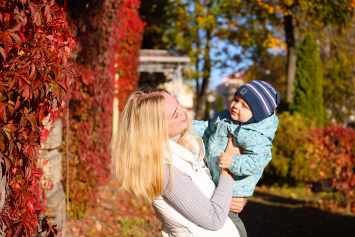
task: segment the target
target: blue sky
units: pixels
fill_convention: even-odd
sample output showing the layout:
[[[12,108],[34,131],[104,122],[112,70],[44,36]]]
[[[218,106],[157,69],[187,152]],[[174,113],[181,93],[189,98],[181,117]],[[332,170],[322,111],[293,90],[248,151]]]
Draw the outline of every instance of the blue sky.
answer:
[[[219,65],[214,66],[211,71],[211,77],[208,91],[213,90],[218,86],[221,82],[222,77],[225,77],[230,75],[238,71],[239,69],[246,68],[252,64],[253,63],[249,60],[245,59],[243,60],[239,63],[237,63],[233,60],[228,59],[228,57],[224,54],[219,55],[221,56],[216,56],[216,52],[217,53],[222,50],[222,48],[226,47],[226,43],[222,41],[216,41],[214,44],[214,48],[212,48],[211,53],[211,58],[214,60],[218,60],[223,61],[227,63],[229,67],[228,68],[224,68],[222,69],[217,66]],[[228,53],[233,54],[241,54],[242,49],[240,47],[236,47],[231,45],[228,45]]]

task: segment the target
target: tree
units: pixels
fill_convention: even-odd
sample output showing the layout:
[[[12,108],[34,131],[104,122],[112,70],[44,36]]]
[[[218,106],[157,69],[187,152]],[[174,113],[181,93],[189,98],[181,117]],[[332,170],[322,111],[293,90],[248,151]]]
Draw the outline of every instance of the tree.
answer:
[[[276,54],[268,53],[261,57],[260,58],[259,62],[256,62],[251,66],[244,72],[244,81],[249,82],[255,80],[260,80],[268,82],[274,86],[276,90],[280,93],[281,98],[281,102],[277,108],[278,113],[289,110],[289,106],[286,100],[287,90],[285,69],[287,62],[287,56],[283,54]]]
[[[169,26],[168,21],[169,17],[172,17],[167,10],[169,2],[169,0],[150,0],[148,1],[141,1],[141,5],[139,10],[139,14],[142,20],[147,24],[144,30],[143,36],[142,49],[168,49],[167,44],[162,40],[165,33]]]
[[[168,10],[169,0],[150,0],[148,1],[141,1],[141,5],[139,10],[139,14],[141,18],[146,24],[143,34],[143,40],[141,48],[144,49],[169,49],[168,44],[163,41],[163,36],[168,29],[169,26],[168,19],[173,17]],[[155,73],[141,72],[140,75],[139,85],[148,84],[157,86],[166,82],[167,79],[165,74],[156,72]]]
[[[317,33],[320,43],[321,55],[324,67],[324,102],[325,106],[330,113],[330,118],[338,122],[343,122],[346,124],[350,121],[350,116],[355,114],[355,44],[354,40],[355,34],[355,17],[353,17],[348,28],[342,31],[337,26],[330,26],[320,29]]]
[[[191,62],[194,68],[191,76],[196,79],[195,101],[194,105],[195,111],[195,119],[203,119],[203,106],[206,98],[206,94],[210,76],[212,64],[210,56],[211,42],[218,24],[216,24],[216,17],[219,11],[215,8],[218,3],[216,0],[207,0],[201,1],[197,0],[193,0],[187,3],[181,0],[175,0],[177,1],[172,1],[169,7],[171,16],[176,16],[170,19],[170,28],[166,34],[164,39],[170,46],[170,48],[180,51],[188,53],[191,59]]]
[[[307,36],[300,41],[297,53],[297,67],[295,81],[294,101],[292,105],[293,110],[308,118],[315,117],[317,125],[323,126],[325,117],[323,102],[323,70],[317,43],[316,42],[313,32],[309,32]]]
[[[210,116],[211,104],[207,99],[205,102],[205,111],[204,115],[203,120],[207,120],[206,121],[210,119]]]
[[[170,28],[166,33],[164,38],[165,42],[169,44],[169,48],[187,53],[191,57],[192,69],[190,75],[194,78],[196,83],[195,102],[194,104],[196,119],[202,119],[204,114],[203,108],[206,99],[206,95],[211,73],[211,69],[218,62],[211,59],[211,49],[218,47],[218,42],[224,41],[225,45],[231,45],[244,47],[246,56],[251,57],[256,54],[253,52],[265,52],[265,48],[269,45],[263,41],[272,38],[268,33],[266,25],[258,25],[252,26],[255,22],[254,16],[246,14],[246,3],[242,1],[195,0],[187,1],[180,0],[170,1],[169,10],[170,14]],[[228,57],[235,58],[237,55],[229,55],[228,49],[223,51]],[[248,28],[244,26],[248,23]],[[238,20],[243,19],[243,21]]]
[[[259,62],[256,62],[251,66],[244,72],[244,81],[249,82],[255,80],[260,80],[268,82],[274,86],[276,90],[280,93],[281,97],[281,101],[286,101],[286,91],[287,93],[286,82],[285,67],[287,63],[287,56],[280,54],[277,55],[269,53],[261,57]]]
[[[218,96],[217,98],[216,113],[214,114],[217,114],[223,111],[224,109],[224,103],[223,103],[224,101],[223,96]]]
[[[343,27],[348,25],[355,6],[355,0],[341,0],[334,1],[324,0],[279,0],[275,1],[267,0],[258,0],[254,1],[250,1],[250,5],[256,3],[263,8],[268,9],[269,13],[275,17],[279,21],[270,22],[268,23],[279,25],[281,21],[283,23],[287,47],[288,62],[287,65],[287,101],[291,103],[293,96],[294,81],[296,68],[296,51],[295,28],[304,22],[312,26],[313,22],[321,23],[325,25],[332,24]]]

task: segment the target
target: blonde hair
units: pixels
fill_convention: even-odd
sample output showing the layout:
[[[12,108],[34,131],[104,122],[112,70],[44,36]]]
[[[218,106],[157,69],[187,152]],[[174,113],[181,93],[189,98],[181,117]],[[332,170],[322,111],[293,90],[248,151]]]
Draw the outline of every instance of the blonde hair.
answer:
[[[165,171],[164,161],[165,157],[164,152],[166,150],[170,154],[168,129],[166,121],[164,92],[170,93],[164,89],[141,88],[134,92],[129,98],[118,121],[118,130],[112,142],[112,146],[113,154],[112,158],[113,174],[118,180],[122,190],[127,191],[146,201],[151,201],[155,198],[162,195],[164,187]],[[178,143],[186,147],[186,139],[189,128],[182,132]],[[170,187],[172,187],[172,165],[170,165]],[[171,162],[171,154],[170,156],[170,164]]]

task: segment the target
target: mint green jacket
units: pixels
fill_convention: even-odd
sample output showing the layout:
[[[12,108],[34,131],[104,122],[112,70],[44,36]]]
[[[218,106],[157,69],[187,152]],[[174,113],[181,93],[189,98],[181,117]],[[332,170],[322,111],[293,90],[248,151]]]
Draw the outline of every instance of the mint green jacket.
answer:
[[[232,122],[231,116],[229,110],[224,110],[213,118],[207,121],[200,121],[192,120],[192,126],[191,133],[196,136],[202,138],[205,143],[207,165],[211,173],[214,182],[217,186],[221,171],[219,164],[220,153],[225,151],[228,143],[229,133],[234,136],[233,144],[234,146],[243,148],[243,154],[238,154],[234,155],[229,169],[233,176],[234,181],[233,194],[234,197],[245,197],[252,196],[256,185],[262,175],[265,166],[269,163],[272,158],[271,150],[272,146],[272,141],[278,126],[279,121],[275,113],[269,117],[257,123],[247,124],[242,124],[238,133],[236,129],[240,126],[240,122]]]

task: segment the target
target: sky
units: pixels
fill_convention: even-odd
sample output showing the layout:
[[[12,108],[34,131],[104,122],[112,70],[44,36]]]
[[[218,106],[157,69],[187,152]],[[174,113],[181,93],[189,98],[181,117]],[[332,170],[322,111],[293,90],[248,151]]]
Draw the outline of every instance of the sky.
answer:
[[[228,59],[226,55],[222,54],[220,56],[216,56],[216,52],[217,53],[223,49],[226,45],[226,43],[222,41],[217,41],[219,42],[215,42],[214,46],[215,46],[211,51],[211,56],[212,60],[216,60],[225,61],[229,66],[228,68],[224,68],[222,69],[218,67],[218,65],[213,67],[211,71],[211,75],[210,82],[208,89],[208,91],[214,90],[221,82],[222,77],[226,77],[236,72],[240,69],[246,68],[252,64],[253,63],[249,60],[243,60],[239,63],[236,63],[235,61]],[[231,54],[241,54],[242,49],[234,46],[229,45],[228,48],[228,52]]]

